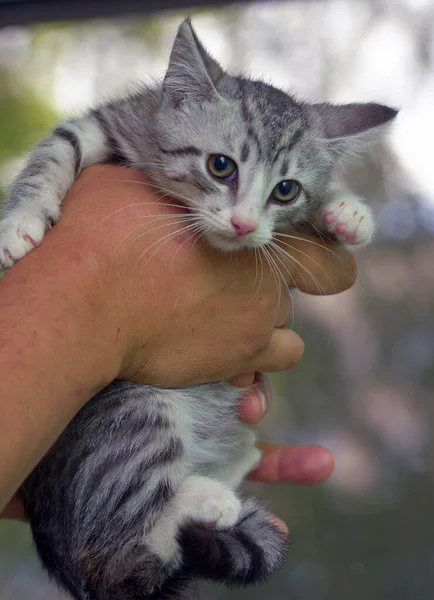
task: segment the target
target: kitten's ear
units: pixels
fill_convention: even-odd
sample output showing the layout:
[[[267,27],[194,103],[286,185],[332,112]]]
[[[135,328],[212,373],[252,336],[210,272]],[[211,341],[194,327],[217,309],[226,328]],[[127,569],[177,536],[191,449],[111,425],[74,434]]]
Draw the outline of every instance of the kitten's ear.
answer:
[[[339,157],[349,152],[362,151],[383,134],[386,126],[397,116],[398,110],[386,106],[373,103],[338,105],[325,103],[313,105],[314,112],[323,137],[328,140],[328,148]]]
[[[207,52],[199,40],[189,18],[181,23],[172,48],[168,69],[163,84],[163,93],[169,96],[174,106],[178,107],[185,101],[201,102],[205,101],[212,102],[218,99],[217,85],[224,76],[224,72],[220,66]]]

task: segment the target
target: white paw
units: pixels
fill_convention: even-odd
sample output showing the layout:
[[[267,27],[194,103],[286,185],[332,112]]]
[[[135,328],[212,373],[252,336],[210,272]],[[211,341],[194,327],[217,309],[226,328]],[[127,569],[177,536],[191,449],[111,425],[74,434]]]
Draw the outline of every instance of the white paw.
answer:
[[[201,478],[197,478],[197,482],[189,492],[189,496],[191,500],[191,513],[195,521],[202,522],[213,526],[217,528],[228,528],[234,525],[238,520],[241,509],[241,502],[233,491],[223,484],[216,480]]]
[[[371,210],[355,197],[350,197],[340,196],[325,205],[322,210],[322,222],[320,225],[321,229],[333,235],[338,241],[351,248],[360,247],[369,243],[372,239],[375,228]]]
[[[46,229],[46,222],[39,217],[25,213],[20,215],[18,214],[10,215],[0,222],[0,271],[5,270],[11,267],[31,250],[40,244],[44,236]]]

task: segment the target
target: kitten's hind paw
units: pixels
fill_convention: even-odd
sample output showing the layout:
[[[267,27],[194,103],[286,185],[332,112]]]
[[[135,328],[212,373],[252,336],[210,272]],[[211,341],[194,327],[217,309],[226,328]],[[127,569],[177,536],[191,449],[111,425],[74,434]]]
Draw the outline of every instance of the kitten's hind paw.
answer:
[[[191,513],[195,520],[220,529],[230,527],[237,522],[241,508],[241,502],[235,493],[224,484],[216,480],[200,477],[192,477],[187,480],[184,493],[187,494],[188,501]]]
[[[322,210],[320,226],[322,230],[331,234],[342,244],[350,249],[355,249],[366,245],[372,240],[375,229],[373,218],[370,209],[357,198],[349,196],[347,197],[340,196],[325,205]]]
[[[19,215],[15,214],[7,217],[0,222],[0,272],[8,269],[27,254],[34,248],[40,245],[47,228],[45,220],[37,216],[26,214]]]
[[[186,571],[200,577],[225,583],[230,586],[243,586],[259,583],[271,575],[282,562],[286,546],[286,541],[285,537],[267,512],[254,501],[246,500],[243,504],[238,520],[230,529],[222,530],[216,529],[212,530],[199,523],[190,523],[183,526],[178,537],[183,553],[183,560]]]

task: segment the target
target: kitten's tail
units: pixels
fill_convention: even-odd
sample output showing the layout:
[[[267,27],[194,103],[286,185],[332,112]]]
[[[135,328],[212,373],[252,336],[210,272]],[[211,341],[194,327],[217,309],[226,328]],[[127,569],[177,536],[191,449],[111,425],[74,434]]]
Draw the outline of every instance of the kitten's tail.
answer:
[[[264,509],[258,504],[252,500],[248,500],[243,503],[242,511],[238,521],[233,527],[223,530],[213,529],[200,524],[192,523],[184,527],[180,532],[179,541],[183,551],[184,572],[189,576],[209,579],[223,583],[230,586],[242,586],[260,582],[266,578],[281,564],[286,544],[285,537]]]
[[[92,594],[80,596],[80,600],[180,600],[188,595],[194,579],[208,579],[220,582],[229,586],[243,586],[260,582],[269,576],[281,564],[286,543],[282,533],[271,519],[269,513],[253,500],[248,500],[243,503],[241,513],[237,522],[234,526],[224,530],[214,529],[201,524],[193,523],[186,524],[181,530],[178,537],[182,550],[182,565],[173,572],[171,565],[165,565],[156,555],[136,556],[137,548],[132,548],[136,565],[132,572],[117,585],[107,585],[104,593],[97,593],[91,581]]]

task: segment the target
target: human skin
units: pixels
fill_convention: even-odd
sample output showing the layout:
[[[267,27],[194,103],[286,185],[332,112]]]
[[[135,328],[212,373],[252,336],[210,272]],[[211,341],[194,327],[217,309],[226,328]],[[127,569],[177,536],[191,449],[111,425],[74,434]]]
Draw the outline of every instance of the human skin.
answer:
[[[2,382],[0,436],[0,509],[4,508],[24,479],[84,403],[116,377],[167,388],[235,377],[237,385],[248,385],[255,371],[278,371],[294,367],[303,355],[303,343],[297,335],[284,327],[290,317],[290,303],[286,294],[279,297],[273,275],[265,265],[259,291],[256,262],[253,256],[234,257],[197,244],[185,233],[178,233],[159,246],[161,237],[177,229],[186,211],[172,200],[163,202],[152,193],[143,174],[112,166],[95,166],[84,171],[65,199],[61,221],[48,233],[42,245],[22,260],[0,281],[0,378]],[[283,273],[287,283],[309,293],[327,293],[341,292],[353,284],[356,271],[354,260],[344,250],[333,247],[334,256],[307,239],[290,241],[298,260],[315,275],[312,279],[288,260]],[[271,446],[264,447],[264,461],[253,477],[264,480],[296,480],[307,483],[323,479],[332,470],[332,457],[326,450],[314,447],[291,449]],[[246,399],[247,413],[253,414],[253,395]],[[143,254],[154,243],[153,251]]]

